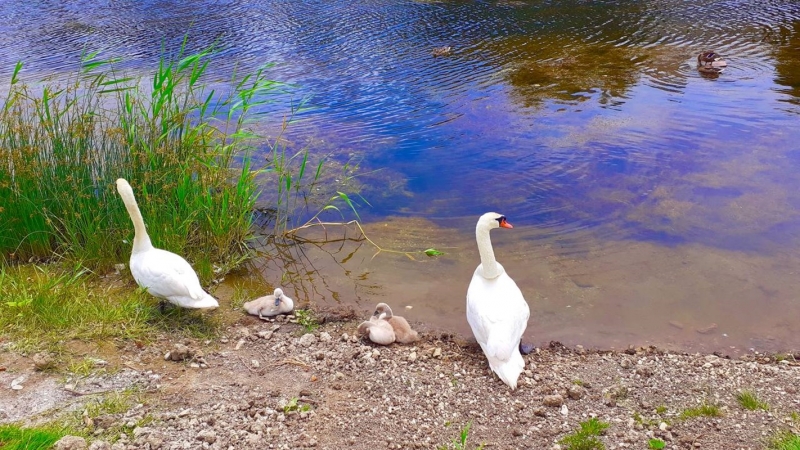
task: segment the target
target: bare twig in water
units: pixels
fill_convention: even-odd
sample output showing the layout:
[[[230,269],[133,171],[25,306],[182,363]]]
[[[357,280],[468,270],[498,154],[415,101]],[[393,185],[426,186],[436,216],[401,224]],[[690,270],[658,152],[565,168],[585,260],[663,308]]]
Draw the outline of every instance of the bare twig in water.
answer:
[[[348,240],[347,238],[343,238],[336,240],[328,240],[327,235],[327,226],[347,226],[355,224],[361,234],[362,239],[368,242],[378,250],[372,257],[373,259],[382,252],[401,254],[404,255],[413,261],[419,261],[412,255],[421,253],[426,254],[426,250],[407,251],[390,249],[383,248],[369,238],[358,220],[352,220],[348,222],[322,222],[316,215],[303,225],[286,231],[284,234],[299,242],[315,242],[298,236],[296,232],[313,227],[322,227],[325,231],[325,242],[332,242]],[[349,240],[360,240],[351,238]]]

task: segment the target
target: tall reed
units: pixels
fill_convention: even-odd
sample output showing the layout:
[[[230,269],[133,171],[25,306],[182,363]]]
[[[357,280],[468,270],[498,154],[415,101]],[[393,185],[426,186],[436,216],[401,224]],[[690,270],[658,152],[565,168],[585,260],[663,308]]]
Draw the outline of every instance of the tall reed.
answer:
[[[127,260],[133,228],[113,185],[116,178],[125,177],[133,187],[154,245],[185,255],[194,264],[203,279],[208,280],[215,265],[218,271],[233,267],[247,256],[246,240],[249,235],[257,189],[250,159],[250,149],[254,136],[247,128],[254,109],[280,85],[267,79],[263,69],[231,81],[221,93],[202,82],[212,55],[211,49],[186,55],[185,42],[176,57],[163,56],[147,85],[141,79],[121,75],[114,67],[115,61],[98,59],[96,54],[85,55],[80,70],[63,83],[43,81],[32,86],[20,81],[21,63],[15,67],[6,98],[0,109],[0,258],[7,261],[51,257],[53,253],[66,255],[90,267]]]

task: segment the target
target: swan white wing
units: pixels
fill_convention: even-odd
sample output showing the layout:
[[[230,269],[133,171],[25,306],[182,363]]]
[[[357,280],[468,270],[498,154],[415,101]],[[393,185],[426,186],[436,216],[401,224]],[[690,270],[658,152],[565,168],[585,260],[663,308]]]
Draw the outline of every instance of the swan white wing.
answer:
[[[131,271],[139,285],[148,289],[149,293],[157,297],[168,299],[172,297],[187,297],[198,300],[203,298],[207,295],[200,285],[199,280],[196,273],[185,259],[176,254],[160,249],[153,249],[131,257]]]
[[[372,325],[369,329],[369,337],[372,342],[382,345],[388,345],[396,341],[396,336],[392,327],[386,320],[381,319],[376,321],[370,320]]]
[[[495,358],[502,361],[508,361],[517,349],[527,324],[530,314],[528,305],[515,282],[504,272],[497,278],[489,280],[482,278],[479,265],[469,287],[467,297],[467,317],[477,341],[481,344],[487,357]]]

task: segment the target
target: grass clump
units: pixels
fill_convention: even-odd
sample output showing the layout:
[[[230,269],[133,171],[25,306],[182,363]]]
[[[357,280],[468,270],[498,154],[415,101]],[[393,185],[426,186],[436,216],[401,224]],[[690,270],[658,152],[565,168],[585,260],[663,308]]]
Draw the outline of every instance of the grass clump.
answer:
[[[50,449],[59,439],[65,435],[64,431],[56,428],[24,428],[11,424],[0,425],[0,447],[4,450],[43,450]]]
[[[107,285],[84,268],[57,264],[0,267],[0,327],[3,335],[13,340],[16,349],[22,351],[50,350],[58,353],[69,340],[106,340],[118,338],[147,343],[157,331],[200,338],[214,338],[218,333],[221,319],[178,308],[168,308],[164,314],[157,312],[156,299],[140,289],[132,291],[124,286]],[[70,362],[68,371],[78,375],[85,375],[92,372],[97,361],[89,358]]]
[[[298,412],[306,412],[311,410],[311,405],[299,403],[299,398],[293,397],[288,401],[286,405],[283,406],[283,410],[284,414],[288,414]]]
[[[89,375],[93,372],[96,365],[95,361],[90,358],[83,358],[83,359],[71,361],[67,366],[67,372],[73,375],[80,377],[84,377]]]
[[[107,414],[115,414],[127,412],[133,405],[135,401],[138,401],[138,391],[134,389],[127,389],[122,391],[110,393],[100,398],[94,399],[85,404],[84,415],[91,418],[95,418]]]
[[[132,423],[128,420],[120,420],[124,413],[128,412],[143,400],[141,391],[135,388],[128,388],[121,391],[110,392],[91,398],[84,404],[83,408],[75,411],[64,420],[64,426],[76,431],[72,434],[87,436],[91,435],[96,437],[114,440],[123,433],[132,438],[133,429],[150,423],[154,420],[152,416],[148,414],[138,416]]]
[[[438,446],[436,450],[466,450],[469,448],[467,444],[469,437],[469,433],[471,426],[471,422],[468,422],[460,431],[458,436],[454,439],[448,444]],[[483,450],[485,446],[483,443],[479,445],[475,446],[475,450]],[[449,423],[445,424],[449,426]]]
[[[679,416],[680,419],[685,420],[700,417],[722,417],[723,414],[719,407],[716,405],[705,403],[699,406],[685,409]]]
[[[64,82],[45,81],[32,86],[21,81],[22,63],[16,65],[7,94],[0,111],[0,262],[50,258],[54,252],[82,261],[91,268],[128,259],[133,228],[113,183],[120,176],[131,182],[155,246],[181,254],[193,262],[202,280],[207,281],[216,269],[233,267],[245,258],[257,189],[249,157],[249,147],[255,136],[246,130],[251,112],[278,84],[266,79],[263,70],[231,81],[227,93],[219,93],[201,83],[212,54],[210,49],[186,55],[185,42],[175,58],[164,56],[148,82],[118,74],[114,67],[115,61],[98,59],[96,54],[85,55],[80,71]]]
[[[16,345],[23,350],[36,350],[72,339],[136,338],[148,335],[152,329],[151,316],[156,309],[145,307],[141,293],[133,291],[121,291],[112,287],[99,285],[92,281],[88,271],[79,267],[52,265],[25,265],[21,266],[0,267],[0,290],[3,294],[0,304],[0,327],[5,335],[14,338]]]
[[[741,407],[747,410],[762,410],[766,411],[769,410],[769,405],[765,402],[759,399],[754,392],[748,390],[744,390],[737,393],[736,396],[737,401]]]
[[[580,423],[580,429],[561,438],[558,442],[567,450],[603,450],[606,448],[604,443],[596,437],[604,434],[609,424],[601,421],[596,418],[592,418]]]
[[[319,323],[311,310],[306,310],[298,309],[293,312],[296,318],[297,323],[303,326],[306,332],[312,332],[319,327]]]
[[[664,449],[666,445],[665,441],[662,440],[657,438],[653,438],[648,441],[648,448],[651,449],[657,450]]]
[[[800,435],[787,431],[778,434],[771,439],[767,448],[770,450],[800,450]]]
[[[660,422],[660,419],[647,418],[643,417],[639,412],[635,411],[634,412],[632,417],[635,422],[640,424],[646,427],[651,427],[658,426]]]

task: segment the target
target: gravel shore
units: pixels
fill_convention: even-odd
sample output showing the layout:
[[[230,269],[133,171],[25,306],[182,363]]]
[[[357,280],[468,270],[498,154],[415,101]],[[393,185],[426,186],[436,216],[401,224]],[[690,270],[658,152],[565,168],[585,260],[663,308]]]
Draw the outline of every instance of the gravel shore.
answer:
[[[105,354],[104,369],[81,379],[34,370],[34,358],[7,351],[0,353],[2,396],[0,403],[0,422],[20,421],[41,422],[81,408],[90,399],[133,387],[142,399],[126,411],[86,419],[87,444],[98,449],[283,449],[306,448],[335,449],[416,449],[461,448],[453,443],[469,424],[466,448],[531,449],[566,449],[563,438],[581,428],[579,424],[593,417],[609,425],[597,439],[609,448],[647,449],[652,438],[662,440],[668,449],[761,449],[780,431],[797,431],[800,426],[800,367],[793,354],[780,357],[752,354],[733,359],[721,355],[673,353],[655,348],[630,348],[620,353],[567,347],[555,342],[524,357],[527,365],[517,390],[512,391],[491,373],[478,345],[457,335],[428,332],[414,345],[375,346],[354,336],[359,320],[328,321],[312,331],[282,318],[270,323],[246,316],[215,341],[176,340],[162,335],[154,344],[121,343]],[[738,403],[737,393],[751,391],[766,409],[747,410]],[[704,406],[719,417],[696,414]]]

